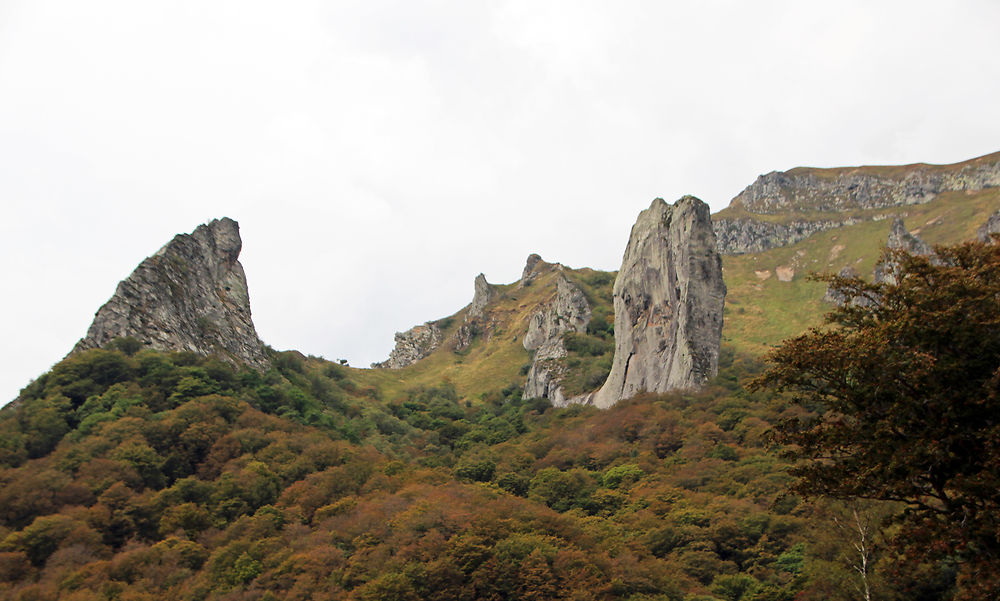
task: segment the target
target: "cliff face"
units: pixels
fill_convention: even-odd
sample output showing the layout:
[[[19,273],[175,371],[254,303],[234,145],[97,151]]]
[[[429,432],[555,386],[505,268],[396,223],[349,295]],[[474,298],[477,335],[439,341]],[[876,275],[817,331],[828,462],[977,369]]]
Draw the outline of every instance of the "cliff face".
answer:
[[[717,373],[726,288],[722,276],[721,259],[717,251],[708,206],[697,198],[685,196],[672,206],[657,198],[640,216],[633,228],[614,287],[615,333],[615,355],[610,375],[602,388],[589,400],[599,407],[606,407],[642,391],[659,392],[699,385]]]
[[[547,398],[556,406],[566,405],[567,400],[559,384],[561,374],[557,359],[564,357],[566,352],[562,336],[568,332],[584,332],[591,318],[591,308],[583,292],[563,275],[560,274],[556,282],[556,296],[550,304],[532,316],[526,333],[523,339],[523,347],[530,352],[534,351],[532,363],[528,373],[523,396],[527,398]]]
[[[234,364],[244,363],[256,368],[264,368],[269,363],[252,321],[245,273],[238,259],[242,246],[238,224],[227,217],[198,227],[192,234],[181,234],[139,265],[128,278],[119,283],[115,293],[98,311],[85,337],[78,342],[72,352],[105,346],[117,337],[135,337],[147,347],[159,350],[183,350],[205,355],[214,354]]]
[[[836,212],[852,209],[872,209],[917,204],[930,201],[940,192],[958,190],[980,190],[984,188],[1000,186],[1000,153],[951,166],[912,165],[881,171],[876,168],[839,169],[825,170],[800,168],[785,172],[772,172],[761,176],[734,199],[732,204],[741,206],[750,212],[760,214],[773,214],[792,210],[826,212]]]
[[[910,205],[928,202],[942,192],[961,190],[971,191],[1000,186],[1000,152],[953,165],[933,165],[919,164],[894,167],[869,167],[826,169],[795,168],[787,172],[772,172],[761,176],[732,200],[730,206],[751,215],[716,219],[714,225],[721,254],[740,254],[761,251],[792,244],[816,232],[857,223],[860,218],[851,216],[796,219],[779,223],[754,218],[753,215],[768,215],[854,212]]]

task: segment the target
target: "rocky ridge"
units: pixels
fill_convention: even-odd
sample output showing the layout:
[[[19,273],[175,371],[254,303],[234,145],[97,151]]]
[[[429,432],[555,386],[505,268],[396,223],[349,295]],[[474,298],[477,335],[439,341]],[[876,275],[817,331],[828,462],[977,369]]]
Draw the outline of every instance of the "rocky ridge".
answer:
[[[717,373],[726,287],[723,281],[721,259],[718,253],[708,205],[693,196],[684,196],[672,206],[657,198],[638,218],[632,229],[621,267],[614,284],[615,352],[611,372],[602,388],[586,398],[576,400],[605,408],[643,391],[658,392],[700,385]]]
[[[1000,152],[952,165],[915,164],[897,167],[870,167],[823,169],[798,168],[785,172],[772,172],[761,176],[732,200],[729,207],[745,212],[750,215],[716,219],[714,225],[721,254],[744,254],[792,244],[816,232],[857,223],[858,216],[847,216],[842,219],[826,217],[796,219],[786,223],[773,223],[753,216],[805,213],[840,213],[896,207],[929,202],[942,192],[962,190],[971,191],[1000,186]]]
[[[522,344],[526,350],[534,353],[523,393],[526,398],[547,398],[556,406],[563,406],[569,403],[559,383],[562,373],[558,360],[567,354],[562,337],[568,332],[585,332],[591,317],[591,308],[583,292],[560,273],[556,281],[556,296],[546,307],[532,315]],[[531,263],[532,255],[527,265],[534,267]]]
[[[264,345],[259,338],[252,321],[245,273],[238,259],[242,246],[237,222],[227,217],[200,226],[190,234],[180,234],[139,265],[128,278],[119,283],[113,296],[98,310],[86,336],[77,343],[72,352],[106,346],[116,338],[133,337],[148,348],[171,351],[189,351],[204,355],[216,355],[233,364],[246,364],[261,370],[269,364]]]

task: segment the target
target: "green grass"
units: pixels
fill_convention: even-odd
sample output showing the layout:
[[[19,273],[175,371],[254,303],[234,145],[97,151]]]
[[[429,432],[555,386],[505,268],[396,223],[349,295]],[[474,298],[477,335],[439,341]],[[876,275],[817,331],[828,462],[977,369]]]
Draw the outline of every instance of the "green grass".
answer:
[[[835,273],[847,265],[853,266],[863,277],[869,278],[888,236],[892,215],[903,215],[906,227],[931,244],[952,244],[974,238],[978,227],[994,212],[1000,209],[1000,189],[989,189],[976,192],[950,192],[941,194],[929,203],[876,211],[883,218],[818,233],[793,245],[759,253],[723,257],[724,275],[728,288],[723,335],[723,340],[732,344],[737,351],[758,355],[785,339],[820,324],[823,316],[832,307],[821,300],[827,285],[807,279],[810,273]],[[778,281],[776,267],[794,267],[794,276],[791,282]],[[768,273],[767,279],[760,279],[755,272]],[[835,253],[834,247],[844,247]]]

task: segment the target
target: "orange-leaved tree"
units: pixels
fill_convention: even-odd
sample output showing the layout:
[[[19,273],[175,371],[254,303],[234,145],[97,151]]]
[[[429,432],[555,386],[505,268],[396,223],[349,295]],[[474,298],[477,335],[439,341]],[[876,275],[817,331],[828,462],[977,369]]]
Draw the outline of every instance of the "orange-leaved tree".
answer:
[[[891,264],[896,281],[872,284],[857,278],[823,276],[846,301],[827,316],[827,325],[785,342],[769,355],[769,369],[753,383],[754,387],[787,391],[792,402],[808,410],[779,424],[774,434],[796,460],[797,492],[834,498],[897,501],[906,505],[896,542],[903,555],[914,559],[945,558],[956,566],[955,598],[977,599],[1000,598],[1000,244],[974,243],[936,248],[934,257],[912,256],[900,251],[888,251],[882,260]]]

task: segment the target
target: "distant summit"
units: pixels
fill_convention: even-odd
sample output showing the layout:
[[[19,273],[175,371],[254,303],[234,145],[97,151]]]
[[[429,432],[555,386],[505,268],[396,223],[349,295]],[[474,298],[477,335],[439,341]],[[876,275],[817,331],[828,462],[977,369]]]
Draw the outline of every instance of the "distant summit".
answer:
[[[86,336],[77,343],[72,352],[106,346],[116,338],[133,337],[147,348],[174,351],[190,351],[204,355],[217,355],[228,362],[262,368],[268,364],[263,344],[257,334],[252,320],[245,272],[238,260],[242,245],[237,222],[227,217],[200,226],[191,233],[177,235],[154,255],[142,261],[129,277],[119,283],[113,297],[98,310]]]

